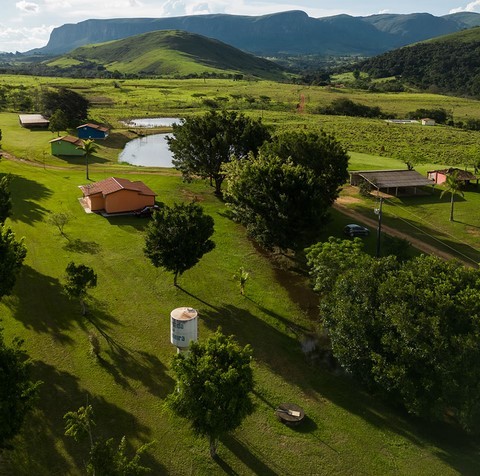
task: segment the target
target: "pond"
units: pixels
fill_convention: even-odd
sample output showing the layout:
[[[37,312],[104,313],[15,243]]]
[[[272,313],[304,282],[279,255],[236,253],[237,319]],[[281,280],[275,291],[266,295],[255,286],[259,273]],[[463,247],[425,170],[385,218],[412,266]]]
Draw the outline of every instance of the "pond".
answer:
[[[172,168],[172,155],[168,147],[166,139],[167,134],[154,134],[134,139],[128,142],[123,150],[119,155],[118,161],[128,163],[132,165],[156,167],[167,167]]]
[[[180,122],[179,118],[165,117],[153,117],[151,118],[141,118],[133,119],[129,121],[123,121],[123,123],[129,127],[138,127],[147,128],[160,127],[164,126],[165,127],[169,127],[176,123]]]

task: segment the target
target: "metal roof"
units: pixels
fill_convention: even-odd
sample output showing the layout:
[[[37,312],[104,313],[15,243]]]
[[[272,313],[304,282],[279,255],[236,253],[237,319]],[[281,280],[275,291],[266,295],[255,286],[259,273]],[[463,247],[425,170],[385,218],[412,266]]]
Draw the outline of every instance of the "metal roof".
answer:
[[[403,187],[415,187],[431,185],[435,184],[434,180],[425,177],[413,170],[380,170],[374,171],[355,171],[350,173],[353,175],[358,175],[379,189]]]

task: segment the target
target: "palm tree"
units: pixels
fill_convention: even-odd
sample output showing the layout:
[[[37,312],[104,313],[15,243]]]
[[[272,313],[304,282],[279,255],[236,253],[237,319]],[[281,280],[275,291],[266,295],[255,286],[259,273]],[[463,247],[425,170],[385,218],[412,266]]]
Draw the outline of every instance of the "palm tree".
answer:
[[[447,175],[445,183],[446,187],[441,193],[440,198],[442,198],[444,194],[449,193],[451,194],[451,204],[450,217],[450,221],[454,221],[454,214],[453,216],[454,208],[454,196],[458,194],[463,197],[464,193],[461,190],[461,182],[459,179],[459,171],[457,170],[452,173]]]
[[[78,147],[77,148],[77,149],[81,149],[84,151],[84,155],[86,160],[86,179],[89,180],[89,164],[88,160],[89,156],[94,154],[97,150],[97,146],[95,144],[94,140],[89,139],[84,141],[83,140],[83,145]]]

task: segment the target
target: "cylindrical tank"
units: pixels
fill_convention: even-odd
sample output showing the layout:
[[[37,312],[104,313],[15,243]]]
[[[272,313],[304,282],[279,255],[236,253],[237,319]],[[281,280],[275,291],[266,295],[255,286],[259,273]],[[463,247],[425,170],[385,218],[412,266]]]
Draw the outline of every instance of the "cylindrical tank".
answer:
[[[175,309],[171,313],[171,343],[180,349],[188,348],[191,341],[196,341],[198,333],[198,324],[197,320],[198,314],[195,309],[188,307],[180,307]]]

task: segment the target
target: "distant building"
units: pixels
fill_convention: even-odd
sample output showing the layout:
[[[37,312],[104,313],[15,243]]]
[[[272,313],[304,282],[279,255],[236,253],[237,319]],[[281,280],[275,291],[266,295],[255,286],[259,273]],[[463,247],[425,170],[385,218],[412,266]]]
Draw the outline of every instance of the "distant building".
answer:
[[[110,177],[110,178],[92,184],[79,186],[83,194],[83,205],[93,211],[104,211],[107,213],[119,213],[132,212],[143,208],[147,206],[154,206],[156,194],[141,181],[132,182],[129,180],[121,178]]]
[[[103,126],[91,123],[87,123],[77,127],[77,134],[79,138],[84,139],[106,139],[109,133],[109,129]]]
[[[466,185],[476,180],[478,186],[479,178],[473,174],[471,172],[456,168],[449,168],[445,169],[430,171],[427,172],[427,177],[433,180],[437,184],[441,184],[446,182],[448,176],[456,172],[458,181],[462,182]]]
[[[435,126],[435,120],[430,118],[422,118],[421,120],[421,124],[425,126]]]
[[[40,114],[19,114],[19,122],[22,127],[31,129],[34,128],[48,128],[50,121]]]
[[[83,141],[77,137],[66,135],[49,141],[51,145],[51,151],[52,155],[59,156],[84,156],[84,151],[78,148],[83,146]]]

